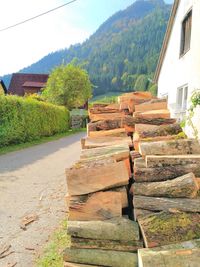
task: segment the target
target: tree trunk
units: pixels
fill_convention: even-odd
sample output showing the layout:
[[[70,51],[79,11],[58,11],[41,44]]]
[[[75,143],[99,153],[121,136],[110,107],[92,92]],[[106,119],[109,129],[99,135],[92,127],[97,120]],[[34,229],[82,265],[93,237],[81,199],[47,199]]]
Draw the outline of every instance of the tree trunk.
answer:
[[[78,238],[73,238],[72,236],[71,241],[71,248],[90,249],[97,249],[108,250],[117,251],[132,252],[136,252],[139,248],[143,248],[143,246],[142,241],[121,241],[101,240],[88,239]]]
[[[163,125],[157,127],[157,128],[150,130],[144,128],[144,130],[139,132],[139,138],[150,138],[160,136],[176,135],[182,132],[182,129],[178,123],[173,123],[175,124]]]
[[[124,162],[118,162],[107,165],[94,168],[72,168],[67,171],[67,182],[69,195],[74,196],[81,195],[85,195],[91,193],[122,186],[128,184],[129,179],[129,175],[126,166]]]
[[[173,249],[172,245],[170,250],[152,251],[154,250],[139,250],[138,255],[139,267],[153,267],[157,266],[164,267],[171,267],[178,266],[185,267],[189,266],[194,267],[198,267],[199,263],[200,253],[200,248],[196,248],[192,249],[189,248],[185,249]]]
[[[154,197],[138,196],[134,196],[133,200],[133,204],[135,208],[139,209],[143,209],[153,211],[181,211],[195,213],[200,212],[200,198],[195,199],[179,198],[162,198]]]
[[[196,213],[170,213],[160,212],[162,213],[157,213],[138,219],[143,238],[144,239],[145,247],[151,248],[180,242],[188,241],[192,239],[196,239],[200,238],[200,214]]]
[[[136,112],[132,115],[137,118],[150,119],[154,119],[161,118],[166,119],[170,118],[170,111],[167,109],[163,109],[165,110],[154,110],[142,112]]]
[[[200,154],[200,141],[193,139],[181,139],[179,140],[168,141],[150,142],[144,142],[139,144],[139,151],[142,156],[151,155],[177,155],[196,154]]]
[[[174,168],[177,165],[197,164],[200,164],[200,155],[173,155],[161,156],[149,155],[147,156],[146,157],[146,167],[152,168],[159,167],[167,167],[173,165],[174,165]]]
[[[134,178],[136,182],[155,182],[164,181],[169,179],[173,179],[186,174],[193,172],[196,177],[200,177],[200,165],[198,164],[189,164],[185,165],[180,165],[164,167],[152,168],[138,168],[134,167]]]
[[[149,196],[158,197],[179,198],[195,198],[197,195],[199,188],[199,186],[197,182],[193,173],[190,173],[172,180],[168,180],[163,182],[139,183],[134,183],[131,188],[130,192],[134,195],[138,195]]]
[[[121,193],[119,192],[99,192],[94,194],[79,196],[69,196],[69,220],[74,221],[92,221],[105,220],[115,218],[122,217],[122,200]]]
[[[67,261],[77,263],[96,265],[111,267],[137,267],[137,254],[128,252],[105,251],[103,250],[92,250],[92,253],[90,249],[66,249],[64,252],[64,260]]]
[[[70,221],[68,223],[68,234],[74,237],[76,237],[88,239],[111,240],[116,241],[139,241],[140,239],[139,232],[139,228],[137,223],[132,221],[128,219],[120,218],[116,219],[115,219],[104,221],[94,221],[96,222],[90,221],[86,222]]]
[[[163,110],[168,108],[167,105],[167,100],[165,99],[154,99],[144,103],[143,104],[137,105],[135,106],[135,110],[136,112],[140,112],[156,110]]]

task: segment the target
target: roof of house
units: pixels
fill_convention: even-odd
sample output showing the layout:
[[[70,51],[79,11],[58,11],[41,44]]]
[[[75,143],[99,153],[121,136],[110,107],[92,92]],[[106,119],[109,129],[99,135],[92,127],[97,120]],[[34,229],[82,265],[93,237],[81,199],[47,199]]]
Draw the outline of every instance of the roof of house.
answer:
[[[3,89],[5,94],[7,94],[7,88],[3,81],[4,80],[0,80],[0,84]]]
[[[22,96],[24,95],[24,88],[28,86],[32,87],[34,85],[33,87],[41,88],[43,88],[46,83],[49,76],[48,74],[34,74],[18,73],[14,73],[12,76],[8,91],[11,94]],[[40,85],[42,86],[39,86]]]
[[[175,0],[172,9],[170,17],[167,28],[163,43],[158,62],[154,78],[154,80],[157,84],[158,80],[162,66],[166,53],[167,49],[171,34],[175,20],[175,19],[180,2],[180,0]]]

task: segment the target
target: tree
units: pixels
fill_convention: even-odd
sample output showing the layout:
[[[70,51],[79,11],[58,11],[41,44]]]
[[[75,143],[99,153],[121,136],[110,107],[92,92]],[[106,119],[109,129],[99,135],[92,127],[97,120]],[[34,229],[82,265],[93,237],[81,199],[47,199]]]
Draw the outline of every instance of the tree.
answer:
[[[46,87],[43,92],[42,95],[46,100],[54,104],[66,106],[69,109],[76,108],[82,106],[92,95],[92,85],[89,78],[88,73],[79,66],[75,66],[72,64],[67,65],[62,65],[55,68],[50,75],[48,79]]]
[[[152,93],[153,96],[157,96],[157,92],[158,88],[157,84],[155,84],[151,86],[148,91]]]
[[[148,86],[148,79],[146,75],[142,74],[143,75],[139,75],[135,83],[135,91],[146,91]]]

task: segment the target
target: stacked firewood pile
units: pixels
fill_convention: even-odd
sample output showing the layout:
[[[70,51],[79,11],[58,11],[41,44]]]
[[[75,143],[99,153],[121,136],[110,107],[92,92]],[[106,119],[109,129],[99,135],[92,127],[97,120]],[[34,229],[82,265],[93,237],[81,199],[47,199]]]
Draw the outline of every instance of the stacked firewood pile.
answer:
[[[91,266],[128,267],[141,266],[145,267],[164,266],[159,261],[165,251],[172,252],[175,260],[179,263],[175,254],[181,248],[187,250],[190,246],[195,249],[200,242],[194,241],[184,242],[193,239],[200,238],[200,202],[198,198],[199,184],[200,170],[200,146],[198,141],[186,139],[179,124],[175,120],[170,118],[166,100],[154,98],[147,92],[137,92],[121,95],[117,104],[95,104],[89,111],[90,123],[88,124],[87,137],[81,140],[82,150],[80,160],[71,168],[66,170],[68,191],[67,200],[69,211],[68,233],[71,237],[71,247],[64,251],[65,267],[87,267]],[[171,245],[179,241],[179,245]],[[197,257],[198,252],[195,251],[194,256]],[[142,249],[145,244],[146,249]],[[150,255],[155,255],[155,264],[154,257]]]

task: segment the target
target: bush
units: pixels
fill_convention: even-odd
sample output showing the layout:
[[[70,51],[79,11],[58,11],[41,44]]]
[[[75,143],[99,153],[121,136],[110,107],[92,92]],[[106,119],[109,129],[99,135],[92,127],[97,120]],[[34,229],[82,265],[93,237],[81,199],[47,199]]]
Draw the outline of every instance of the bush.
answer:
[[[50,136],[59,133],[64,132],[69,129],[69,112],[66,108],[53,105],[48,103],[42,102],[29,98],[28,99],[15,96],[0,96],[0,147],[5,146],[11,144],[16,144],[34,140],[38,139],[44,136]]]

